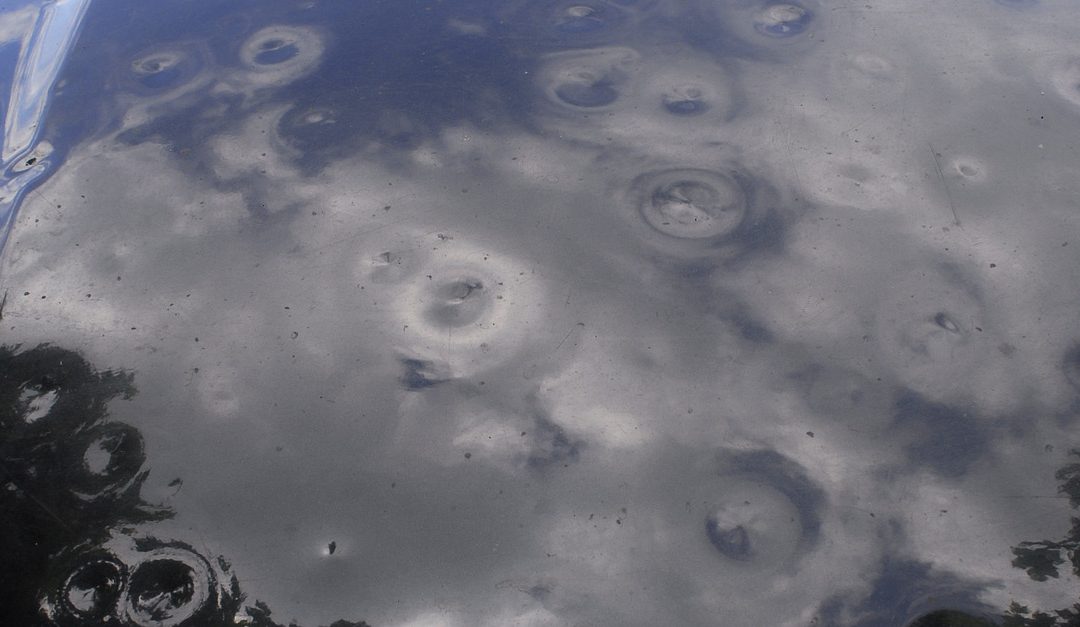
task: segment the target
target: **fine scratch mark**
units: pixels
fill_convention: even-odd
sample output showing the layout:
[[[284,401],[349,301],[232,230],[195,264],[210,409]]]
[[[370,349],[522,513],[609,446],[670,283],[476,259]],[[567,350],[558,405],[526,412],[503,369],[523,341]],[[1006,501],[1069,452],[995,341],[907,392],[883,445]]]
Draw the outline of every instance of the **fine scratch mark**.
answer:
[[[575,329],[571,328],[558,344],[552,352],[553,353],[557,352],[570,336]]]
[[[1,301],[0,299],[0,320],[3,320],[3,312],[6,305],[8,294],[8,290],[5,290],[3,296]]]
[[[944,176],[938,155],[934,149],[931,143],[928,142],[928,146],[934,160],[937,172],[942,183],[949,205],[951,211],[954,218],[954,225],[960,227],[961,223],[958,217],[949,186]]]

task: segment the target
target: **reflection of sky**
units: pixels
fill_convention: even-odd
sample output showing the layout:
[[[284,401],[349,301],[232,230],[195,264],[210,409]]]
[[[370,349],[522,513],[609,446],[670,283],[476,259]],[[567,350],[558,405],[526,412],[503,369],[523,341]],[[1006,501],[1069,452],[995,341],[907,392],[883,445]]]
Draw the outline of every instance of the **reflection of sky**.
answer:
[[[81,350],[97,367],[132,369],[140,394],[112,412],[143,431],[151,471],[143,497],[169,501],[179,514],[154,530],[227,556],[248,595],[269,602],[277,619],[320,625],[343,615],[399,625],[718,624],[804,625],[817,616],[847,624],[897,624],[939,607],[1004,608],[1010,600],[1055,608],[1074,582],[1034,584],[1010,565],[1010,545],[1063,534],[1069,517],[1052,478],[1070,446],[1078,390],[1061,365],[1076,338],[1074,133],[1080,128],[1075,9],[1068,1],[808,3],[611,0],[342,6],[280,1],[248,11],[194,3],[180,15],[93,6],[54,101],[44,140],[73,148],[22,208],[4,257],[6,344],[48,342]]]

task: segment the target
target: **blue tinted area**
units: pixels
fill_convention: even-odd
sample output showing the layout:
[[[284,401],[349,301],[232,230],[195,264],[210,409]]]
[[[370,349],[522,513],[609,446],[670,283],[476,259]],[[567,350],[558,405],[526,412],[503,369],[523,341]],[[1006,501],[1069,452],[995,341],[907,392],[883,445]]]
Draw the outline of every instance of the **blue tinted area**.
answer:
[[[929,402],[908,390],[900,394],[896,401],[897,413],[895,417],[897,430],[911,434],[913,439],[906,447],[909,460],[917,466],[926,466],[943,476],[952,477],[962,476],[969,468],[985,452],[986,440],[985,432],[980,428],[977,417],[963,409]]]

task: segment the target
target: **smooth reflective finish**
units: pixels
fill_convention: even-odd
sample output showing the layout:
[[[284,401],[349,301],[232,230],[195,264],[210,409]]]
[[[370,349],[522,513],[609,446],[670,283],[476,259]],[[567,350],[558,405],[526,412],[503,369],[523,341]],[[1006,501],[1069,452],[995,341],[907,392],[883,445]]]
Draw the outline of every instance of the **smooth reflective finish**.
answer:
[[[1080,216],[1075,137],[1080,130],[1080,8],[1074,0],[564,0],[161,2],[34,0],[0,8],[2,148],[0,303],[0,624],[67,627],[657,625],[899,627],[1080,625],[1080,423]]]

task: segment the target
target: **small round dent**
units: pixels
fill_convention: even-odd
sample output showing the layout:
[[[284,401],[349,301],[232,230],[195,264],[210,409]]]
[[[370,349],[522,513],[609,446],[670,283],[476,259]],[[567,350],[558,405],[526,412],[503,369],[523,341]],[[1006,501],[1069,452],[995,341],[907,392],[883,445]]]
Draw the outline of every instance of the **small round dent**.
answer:
[[[791,563],[799,548],[803,535],[800,511],[785,494],[765,483],[740,477],[727,477],[718,490],[718,498],[709,508],[704,523],[705,536],[720,557],[741,568],[775,570]]]
[[[241,46],[239,55],[242,63],[247,71],[245,78],[267,86],[276,85],[299,78],[314,69],[322,59],[325,46],[324,38],[319,31],[311,27],[278,25],[264,28],[256,32]]]
[[[813,20],[813,13],[804,7],[794,3],[774,3],[763,8],[759,11],[754,20],[754,27],[757,32],[763,35],[776,38],[786,38],[795,36],[804,32]]]
[[[196,623],[202,615],[206,614],[214,601],[215,587],[215,578],[212,571],[203,558],[182,548],[174,547],[163,547],[148,552],[132,572],[124,606],[124,617],[132,624],[142,627],[173,627]]]
[[[662,233],[673,237],[696,239],[721,237],[732,233],[742,222],[746,214],[746,196],[736,181],[725,175],[704,170],[672,170],[655,175],[651,192],[640,205],[641,214],[651,227]]]

